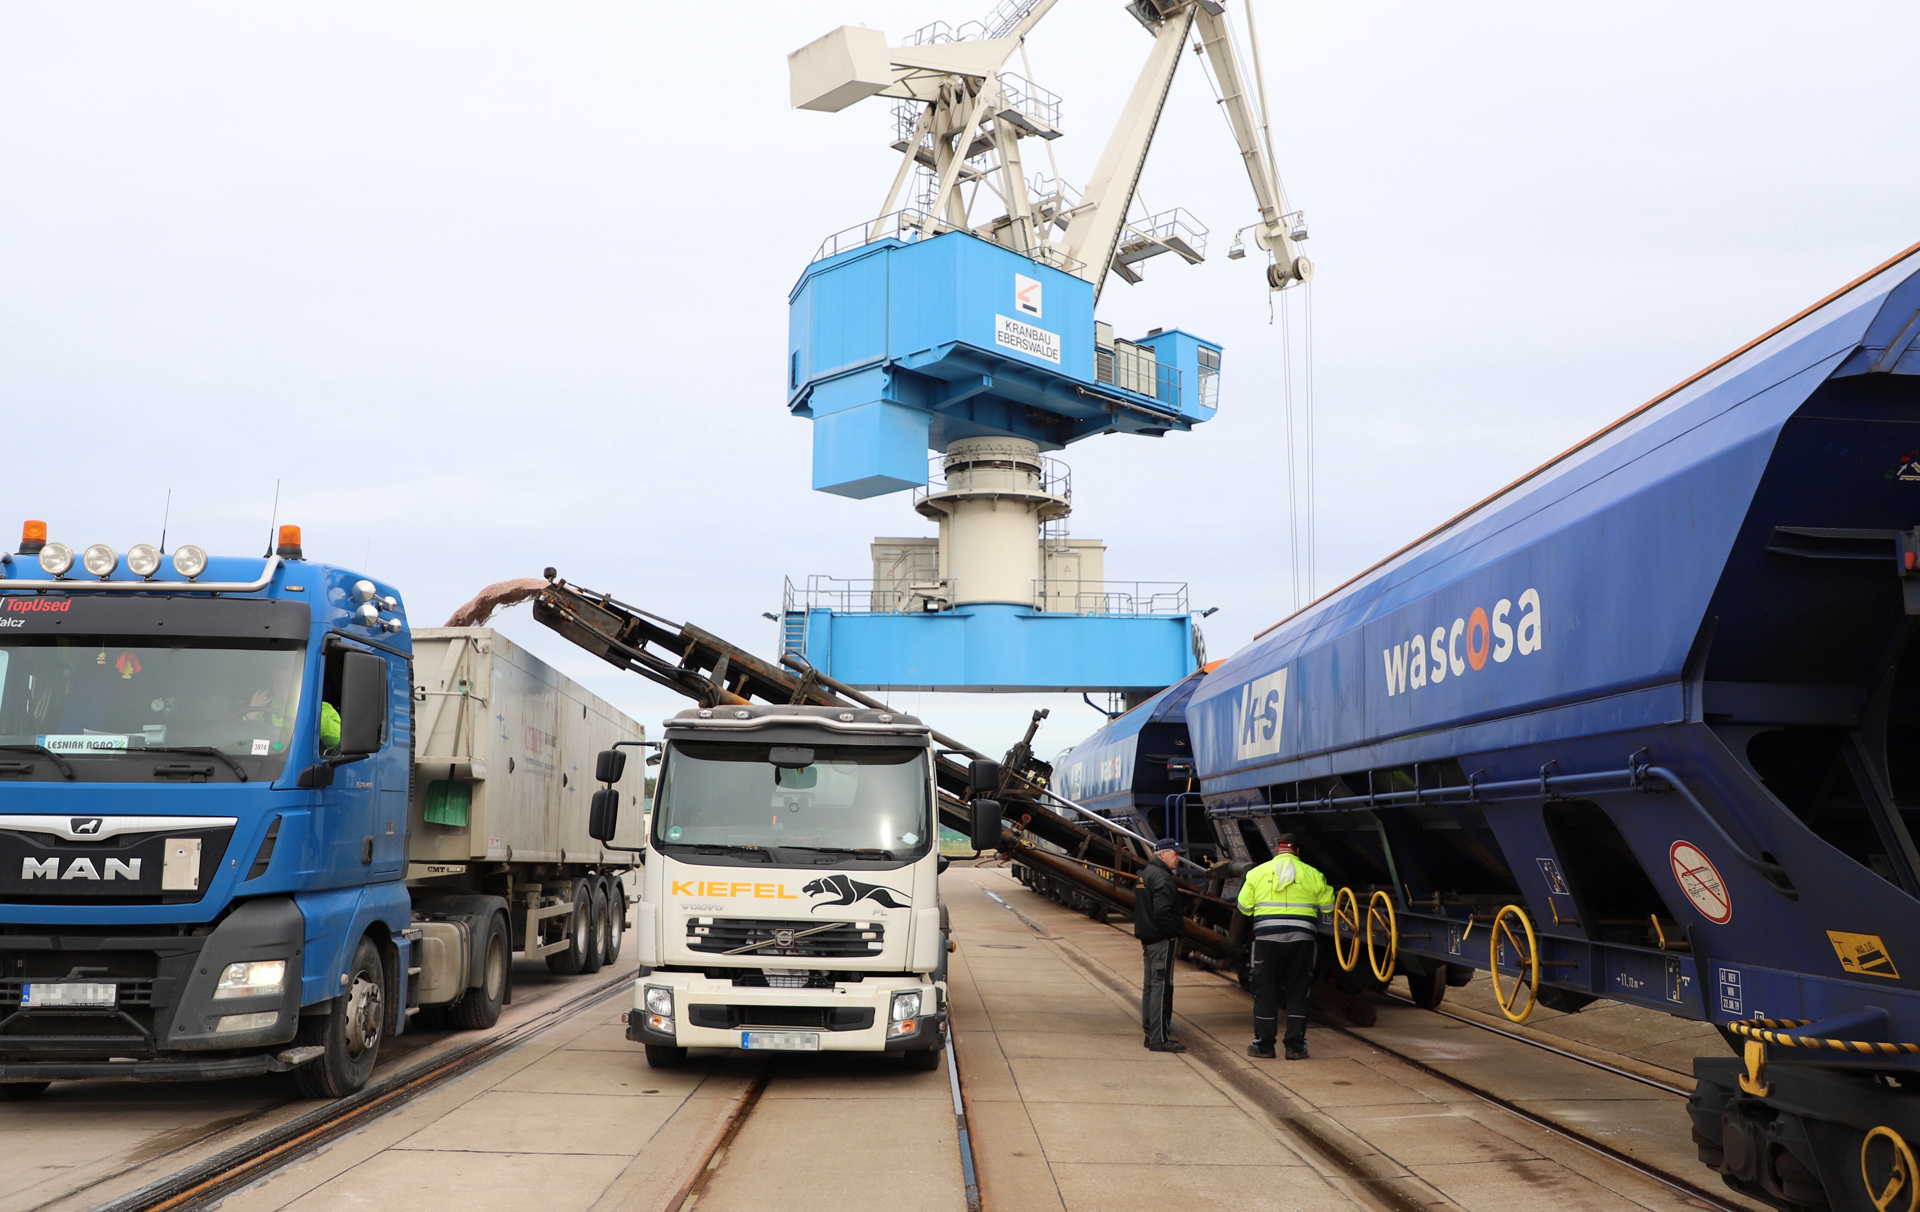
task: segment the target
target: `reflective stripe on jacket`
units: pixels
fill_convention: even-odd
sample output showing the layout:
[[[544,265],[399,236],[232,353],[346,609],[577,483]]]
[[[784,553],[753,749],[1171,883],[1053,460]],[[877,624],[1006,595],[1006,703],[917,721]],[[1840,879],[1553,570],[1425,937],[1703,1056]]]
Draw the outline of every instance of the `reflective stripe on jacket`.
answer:
[[[1317,923],[1322,910],[1334,903],[1334,893],[1319,871],[1293,854],[1283,853],[1271,861],[1256,867],[1247,874],[1238,898],[1239,911],[1254,918],[1256,932],[1263,924],[1279,925],[1262,921],[1271,918],[1286,918],[1310,928]]]

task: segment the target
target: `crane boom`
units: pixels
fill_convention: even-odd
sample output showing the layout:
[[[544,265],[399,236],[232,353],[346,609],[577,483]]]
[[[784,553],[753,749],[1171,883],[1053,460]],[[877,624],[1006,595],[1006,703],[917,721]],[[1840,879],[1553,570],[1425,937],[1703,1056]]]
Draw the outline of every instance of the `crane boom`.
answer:
[[[1272,160],[1264,95],[1257,124],[1245,76],[1233,47],[1223,9],[1196,2],[1194,23],[1221,93],[1220,103],[1226,114],[1250,180],[1262,220],[1255,228],[1256,244],[1270,254],[1269,286],[1281,290],[1291,281],[1310,278],[1312,264],[1298,252],[1284,190]]]
[[[1186,5],[1183,11],[1161,22],[1152,49],[1104,149],[1079,205],[1073,209],[1064,249],[1066,255],[1083,266],[1073,272],[1094,284],[1096,302],[1115,255],[1143,166],[1194,18],[1194,5]]]

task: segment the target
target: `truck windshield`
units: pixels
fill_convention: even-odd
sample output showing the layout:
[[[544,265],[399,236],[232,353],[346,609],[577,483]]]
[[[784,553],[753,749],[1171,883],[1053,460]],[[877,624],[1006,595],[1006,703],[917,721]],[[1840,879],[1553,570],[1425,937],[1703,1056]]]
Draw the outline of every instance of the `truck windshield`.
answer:
[[[283,766],[300,698],[305,645],[301,641],[239,638],[184,638],[159,644],[153,638],[86,635],[6,637],[0,632],[0,744],[7,759],[17,758],[20,746],[40,746],[66,757],[80,778],[119,778],[88,758],[123,759],[144,749],[210,748],[244,759],[252,777],[270,777]]]
[[[669,846],[821,850],[880,860],[904,860],[925,854],[933,838],[924,750],[904,747],[813,746],[812,763],[800,768],[772,765],[772,746],[723,742],[677,742],[670,746],[662,771],[653,830],[655,844]],[[800,751],[781,746],[784,757]]]

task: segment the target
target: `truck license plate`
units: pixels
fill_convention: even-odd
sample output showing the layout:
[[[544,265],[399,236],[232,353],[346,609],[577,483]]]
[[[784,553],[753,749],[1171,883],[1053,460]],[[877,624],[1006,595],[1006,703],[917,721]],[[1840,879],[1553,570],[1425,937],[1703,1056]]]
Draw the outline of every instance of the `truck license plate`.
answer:
[[[809,1032],[757,1031],[743,1031],[741,1048],[752,1050],[819,1051],[819,1033]]]
[[[23,987],[22,1002],[24,1008],[110,1008],[116,1005],[116,987],[113,983],[30,982]]]

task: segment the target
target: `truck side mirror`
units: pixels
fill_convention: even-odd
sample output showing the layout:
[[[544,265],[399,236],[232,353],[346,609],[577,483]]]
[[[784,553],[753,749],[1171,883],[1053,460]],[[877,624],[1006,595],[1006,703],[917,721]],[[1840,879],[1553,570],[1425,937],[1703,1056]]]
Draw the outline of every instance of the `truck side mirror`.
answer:
[[[610,788],[604,788],[593,793],[590,802],[588,829],[589,836],[600,842],[611,842],[615,834],[617,823],[617,811],[620,792]],[[609,754],[603,753],[600,758],[605,758]]]
[[[343,756],[367,756],[380,750],[381,725],[388,707],[387,664],[383,658],[368,652],[349,651],[342,654],[339,713],[341,727],[339,753]]]
[[[610,749],[599,752],[596,759],[595,776],[596,781],[607,784],[618,782],[622,778],[627,755],[619,749]]]
[[[992,799],[977,799],[972,802],[971,840],[975,850],[998,850],[1001,844],[1002,832],[1002,806],[1000,802]]]
[[[975,759],[969,765],[969,787],[973,793],[998,792],[1002,779],[1002,769],[999,763],[989,759]]]

